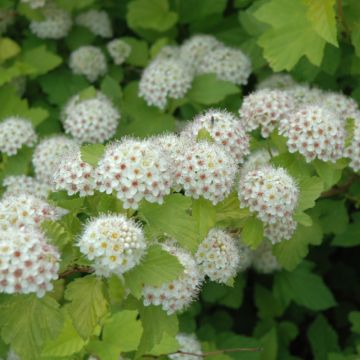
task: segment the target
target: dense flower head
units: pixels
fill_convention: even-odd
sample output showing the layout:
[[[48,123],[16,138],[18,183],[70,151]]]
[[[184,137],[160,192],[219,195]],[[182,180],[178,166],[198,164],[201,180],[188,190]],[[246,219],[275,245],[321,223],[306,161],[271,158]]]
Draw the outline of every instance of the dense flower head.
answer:
[[[82,196],[93,195],[96,188],[95,169],[89,164],[82,160],[80,151],[79,150],[65,156],[60,162],[54,174],[53,180],[56,190],[65,190],[70,196],[78,193]]]
[[[315,87],[311,87],[307,84],[297,84],[286,89],[286,92],[294,99],[296,106],[300,107],[312,104],[317,104],[322,101],[323,95],[323,90],[319,88]]]
[[[290,153],[299,152],[304,156],[307,162],[310,162],[316,158],[325,161],[335,162],[342,157],[344,149],[345,130],[343,122],[337,113],[318,105],[308,105],[289,115],[284,119],[282,119],[279,129],[279,133],[283,135],[287,138],[287,146]]]
[[[5,230],[11,227],[15,228],[35,229],[40,229],[41,222],[47,220],[57,220],[67,213],[67,210],[53,206],[44,200],[31,195],[23,194],[18,195],[8,196],[0,201],[0,229]]]
[[[176,335],[176,339],[179,344],[179,351],[186,353],[195,354],[199,356],[189,355],[178,353],[172,354],[168,356],[171,360],[194,360],[195,357],[201,357],[202,353],[201,343],[200,343],[195,334],[178,333],[180,334]]]
[[[279,219],[292,217],[291,216],[297,204],[299,192],[298,188],[293,178],[289,175],[285,169],[281,168],[274,168],[271,166],[265,166],[256,170],[250,171],[244,174],[240,179],[238,193],[241,207],[248,207],[251,212],[255,213],[260,220],[267,224],[275,224]]]
[[[240,263],[239,251],[236,243],[232,236],[220,229],[211,229],[205,239],[201,243],[195,255],[195,258],[200,271],[204,276],[208,276],[210,280],[221,283],[225,283],[235,277]]]
[[[279,243],[284,240],[290,240],[292,237],[297,227],[297,222],[291,217],[286,217],[278,219],[275,223],[267,224],[264,228],[264,234],[267,239],[273,244]]]
[[[116,215],[104,215],[93,219],[86,225],[83,233],[80,237],[78,243],[81,252],[90,260],[94,262],[94,267],[98,275],[107,277],[113,274],[120,275],[131,269],[139,263],[145,252],[146,247],[146,243],[142,229],[132,220],[122,215],[118,214]]]
[[[10,156],[16,155],[19,150],[25,145],[31,147],[35,144],[37,140],[37,136],[35,131],[30,121],[26,119],[18,117],[9,117],[0,122],[0,151]]]
[[[349,145],[345,150],[345,152],[346,156],[350,159],[350,163],[349,166],[356,171],[360,171],[360,113],[358,112],[354,117],[354,129],[353,136]]]
[[[98,90],[95,97],[89,99],[81,100],[80,94],[73,96],[66,105],[62,113],[62,120],[64,127],[66,133],[71,135],[80,143],[101,143],[109,139],[114,136],[117,128],[120,115],[118,111],[107,97]]]
[[[148,105],[157,107],[161,109],[165,109],[169,98],[174,99],[182,98],[190,88],[193,78],[193,74],[190,68],[181,60],[169,58],[158,58],[153,61],[144,71],[141,77],[139,87],[139,96],[143,98]]]
[[[169,315],[183,310],[196,298],[202,281],[202,277],[197,267],[195,259],[188,253],[184,250],[171,243],[166,243],[161,245],[164,250],[176,257],[184,269],[180,276],[176,279],[158,286],[153,286],[145,285],[143,289],[144,304],[145,306],[154,305],[160,305]]]
[[[297,85],[297,82],[293,79],[291,75],[284,73],[274,73],[269,76],[260,82],[258,83],[257,88],[258,90],[263,89],[280,89],[278,90],[286,89],[293,86]]]
[[[285,118],[295,110],[295,103],[293,98],[284,91],[278,90],[262,89],[264,90],[259,90],[247,96],[245,96],[241,107],[239,111],[241,120],[242,120],[247,131],[251,131],[261,127],[261,135],[266,138],[271,134],[274,129],[278,126],[281,119]]]
[[[174,59],[178,59],[180,56],[180,49],[178,46],[174,45],[166,45],[161,48],[156,55],[156,59],[163,59],[161,58],[170,59],[168,58]],[[185,60],[186,59],[180,59],[183,61],[187,64]]]
[[[80,14],[76,18],[76,24],[80,25],[87,28],[94,34],[102,37],[107,38],[111,37],[113,33],[111,23],[109,16],[105,11],[101,11],[92,9]]]
[[[281,266],[278,262],[276,257],[272,254],[272,246],[271,242],[267,241],[263,241],[253,253],[253,262],[252,267],[258,272],[264,274],[269,274],[281,270]]]
[[[12,9],[0,9],[0,35],[6,32],[6,31],[8,27],[9,26],[13,24],[15,17],[15,11]]]
[[[198,73],[198,67],[203,58],[216,49],[223,46],[214,36],[208,35],[199,34],[193,36],[188,39],[181,45],[180,50],[180,56],[182,60],[186,62],[189,66],[193,67],[195,72]]]
[[[99,162],[97,169],[97,184],[99,191],[105,192],[109,194],[114,191],[118,199],[122,201],[124,208],[130,208],[137,209],[141,200],[144,199],[150,202],[155,202],[161,204],[164,196],[169,194],[173,181],[172,161],[164,154],[161,148],[148,139],[143,141],[132,139],[125,139],[119,142],[116,142],[108,146],[103,157]]]
[[[73,51],[70,55],[69,65],[73,73],[78,75],[82,75],[86,77],[90,82],[94,82],[100,77],[104,75],[107,71],[107,65],[105,56],[100,48],[90,45],[84,45]]]
[[[356,101],[350,97],[338,92],[324,92],[320,101],[320,104],[325,108],[333,111],[337,113],[341,118],[344,121],[349,118],[354,118],[356,115],[359,109],[358,105]]]
[[[33,9],[39,8],[43,7],[46,3],[47,0],[21,0],[21,2],[27,4]]]
[[[62,135],[55,136],[43,139],[37,146],[34,151],[32,161],[37,179],[42,182],[52,185],[53,183],[53,176],[56,169],[59,164],[60,160],[69,153],[75,151],[79,149],[78,143],[74,140]]]
[[[240,85],[246,85],[251,72],[251,63],[249,57],[243,53],[240,49],[231,48],[223,46],[215,49],[204,56],[199,64],[198,69],[198,74],[212,73],[216,74],[218,79],[228,81]]]
[[[259,149],[259,150],[252,152],[242,166],[241,167],[240,172],[241,176],[250,171],[256,170],[270,163],[271,157],[277,155],[277,151],[275,149],[271,149],[271,155],[268,149]]]
[[[106,46],[109,53],[111,57],[116,65],[120,65],[125,62],[125,61],[129,56],[131,52],[131,47],[128,43],[123,40],[119,39],[114,39],[109,42],[108,42]]]
[[[58,278],[60,255],[57,249],[53,246],[47,243],[43,234],[39,231],[33,231],[21,230],[9,228],[7,231],[0,230],[0,293],[15,294],[25,294],[34,293],[40,298],[53,289],[52,281]]]
[[[17,195],[22,194],[32,195],[38,198],[46,199],[50,191],[49,185],[41,182],[32,177],[24,175],[15,175],[13,176],[9,176],[3,179],[3,185],[6,189],[3,195],[4,198],[9,196],[13,196]]]
[[[178,186],[184,189],[185,195],[196,199],[201,196],[209,200],[215,205],[224,199],[231,191],[237,171],[237,167],[234,158],[230,155],[219,145],[204,141],[192,144],[185,148],[183,152],[178,157],[175,163],[176,168],[175,181]]]
[[[71,15],[66,11],[56,6],[56,4],[52,2],[49,2],[41,9],[44,19],[39,21],[35,20],[31,21],[30,26],[31,31],[38,37],[42,39],[60,39],[66,37],[72,26],[72,22]]]
[[[200,130],[203,129],[207,130],[216,143],[223,147],[231,156],[233,156],[238,163],[243,162],[245,156],[249,154],[249,138],[245,131],[243,124],[236,116],[224,110],[209,110],[204,113],[196,117],[184,130],[182,134],[185,136],[189,136],[196,139]]]

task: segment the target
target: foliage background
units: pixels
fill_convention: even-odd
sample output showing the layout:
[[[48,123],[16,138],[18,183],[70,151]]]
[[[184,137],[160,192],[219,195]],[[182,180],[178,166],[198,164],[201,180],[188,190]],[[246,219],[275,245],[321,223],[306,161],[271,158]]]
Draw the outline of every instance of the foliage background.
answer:
[[[10,344],[27,359],[81,359],[94,352],[101,355],[101,359],[114,359],[119,352],[130,352],[129,357],[146,353],[160,354],[175,351],[173,336],[179,331],[196,332],[206,350],[240,347],[262,347],[263,351],[254,353],[232,353],[213,356],[213,360],[268,359],[358,359],[360,355],[359,269],[360,219],[360,186],[348,169],[332,168],[318,163],[316,176],[303,186],[304,209],[311,220],[310,226],[304,226],[294,244],[276,247],[275,254],[285,269],[272,275],[260,275],[251,271],[239,275],[232,288],[208,282],[204,288],[199,301],[177,319],[155,308],[144,308],[134,296],[123,302],[124,289],[118,281],[112,278],[105,282],[76,274],[65,280],[70,284],[64,293],[64,280],[58,280],[55,292],[40,302],[34,298],[0,296],[0,354],[5,355]],[[175,130],[175,119],[187,120],[200,111],[210,107],[219,107],[237,111],[243,95],[252,91],[258,82],[273,72],[289,71],[296,80],[315,84],[325,89],[341,91],[360,101],[360,3],[356,0],[196,0],[102,0],[55,0],[58,4],[74,14],[89,8],[102,8],[111,15],[116,37],[124,38],[132,47],[131,55],[123,67],[110,66],[108,73],[96,85],[116,103],[123,115],[116,137],[132,134],[141,137]],[[60,41],[37,39],[28,29],[29,20],[39,18],[39,12],[12,0],[0,0],[1,7],[14,9],[17,21],[0,40],[0,118],[15,114],[30,118],[41,136],[62,132],[59,113],[67,98],[91,86],[84,78],[73,75],[66,64],[70,52],[81,45],[94,44],[104,48],[104,42],[82,27],[74,26],[68,37]],[[253,71],[249,84],[243,89],[210,76],[198,77],[184,100],[170,105],[166,112],[149,107],[137,95],[137,84],[141,71],[164,45],[181,42],[196,33],[212,34],[228,45],[240,48],[252,58]],[[80,230],[77,216],[81,211],[94,216],[98,203],[89,200],[69,199],[54,193],[53,200],[72,211],[60,225],[48,224],[48,233],[65,252],[67,245]],[[3,157],[0,167],[0,179],[11,174],[31,173],[31,150],[25,149],[11,159]],[[286,165],[291,173],[299,176],[307,166],[286,155],[278,163]],[[18,96],[11,80],[21,75],[27,76],[26,94],[22,99]],[[234,211],[228,218],[237,221],[241,217],[229,203],[225,208],[218,208],[216,215]],[[178,221],[186,221],[185,212],[188,204],[177,204]],[[105,199],[103,206],[108,209],[117,205],[110,199]],[[170,270],[165,266],[155,269],[163,273]],[[141,325],[137,318],[138,312],[143,320]],[[95,149],[90,149],[89,160]]]

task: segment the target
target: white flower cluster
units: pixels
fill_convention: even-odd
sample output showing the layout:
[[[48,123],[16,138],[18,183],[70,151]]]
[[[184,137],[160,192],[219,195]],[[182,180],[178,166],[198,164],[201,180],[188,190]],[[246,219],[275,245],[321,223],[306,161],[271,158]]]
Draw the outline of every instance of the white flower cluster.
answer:
[[[13,24],[15,16],[15,11],[12,9],[0,9],[0,35],[6,32],[6,31],[8,27],[9,26]]]
[[[35,20],[31,21],[30,26],[30,30],[38,37],[42,39],[60,39],[66,37],[70,30],[72,26],[72,22],[71,15],[66,11],[58,7],[57,7],[55,3],[49,2],[41,9],[44,19],[39,21]]]
[[[15,196],[10,196],[5,198],[0,201],[0,229],[6,230],[10,227],[23,228],[32,231],[33,229],[40,230],[41,222],[47,220],[57,220],[67,213],[67,210],[57,207],[52,206],[44,200],[31,195],[23,194]]]
[[[270,160],[271,160],[271,156],[276,156],[277,155],[277,151],[275,149],[271,149],[271,154],[270,156],[270,152],[266,149],[261,149],[251,153],[250,155],[241,167],[240,172],[242,176],[248,172],[250,171],[257,170],[265,165],[269,164]]]
[[[297,222],[291,217],[285,217],[277,220],[276,223],[266,224],[264,231],[265,238],[267,238],[273,244],[280,242],[283,240],[290,240],[294,233],[297,227]]]
[[[175,181],[177,185],[184,189],[185,195],[196,199],[201,196],[209,200],[215,205],[224,199],[231,191],[237,171],[236,163],[233,157],[226,152],[221,146],[203,141],[201,142],[192,144],[182,150],[184,151],[177,158],[175,162],[176,171],[175,174]]]
[[[105,56],[100,48],[90,45],[84,45],[75,50],[70,54],[69,65],[73,73],[78,75],[82,75],[86,77],[90,82],[94,82],[100,77],[104,75],[107,71],[107,65]]]
[[[182,98],[190,88],[193,79],[193,75],[188,66],[182,61],[178,59],[160,57],[154,60],[150,64],[144,71],[141,77],[139,85],[139,96],[143,98],[148,105],[157,107],[161,109],[165,109],[169,98],[174,99]]]
[[[35,131],[30,121],[26,119],[18,117],[7,117],[4,121],[0,122],[0,151],[10,156],[16,155],[19,150],[25,145],[31,147],[35,144],[37,140],[37,136]]]
[[[32,159],[32,161],[37,179],[42,182],[52,185],[53,183],[53,177],[54,173],[58,166],[61,159],[69,153],[79,150],[79,146],[74,140],[70,139],[65,136],[61,135],[54,136],[44,139],[39,143],[35,149]]]
[[[247,96],[245,96],[241,107],[239,111],[241,120],[242,120],[247,131],[251,131],[261,127],[261,134],[265,139],[272,133],[279,124],[279,121],[289,116],[295,109],[295,103],[293,99],[286,91],[263,89],[264,90],[259,90]]]
[[[250,59],[239,49],[222,46],[211,51],[204,56],[198,66],[198,74],[215,73],[218,79],[228,81],[240,85],[246,85],[252,69]]]
[[[350,158],[350,162],[349,166],[356,171],[360,171],[360,113],[356,113],[358,114],[354,117],[354,131],[353,136],[351,142],[347,148],[346,147],[345,153],[348,158]]]
[[[213,281],[221,283],[225,283],[235,277],[240,265],[240,258],[239,250],[235,241],[228,233],[220,229],[211,229],[206,237],[199,246],[195,256],[199,269],[202,274],[208,276]]]
[[[200,343],[195,334],[193,334],[179,333],[176,337],[176,339],[179,344],[179,351],[187,353],[196,354],[198,355],[196,356],[192,355],[178,354],[172,354],[168,356],[171,360],[194,360],[195,357],[201,357],[202,353],[201,343]]]
[[[170,193],[170,189],[173,183],[173,175],[172,164],[169,158],[162,152],[160,147],[151,142],[146,140],[142,141],[131,139],[126,139],[120,142],[116,142],[108,146],[103,157],[99,162],[97,169],[97,178],[98,190],[109,194],[115,191],[116,195],[123,203],[124,208],[138,208],[140,202],[143,198],[150,202],[162,203],[164,196]]]
[[[240,178],[238,193],[241,207],[248,207],[251,212],[255,213],[258,218],[266,225],[270,226],[266,233],[274,243],[286,239],[290,239],[292,234],[296,227],[296,223],[292,221],[292,216],[297,204],[298,200],[299,191],[295,182],[285,169],[281,168],[274,168],[270,166],[263,167],[246,173]],[[293,225],[288,228],[288,232],[281,231],[283,225],[289,224]],[[281,234],[282,238],[278,238]]]
[[[279,270],[281,270],[281,266],[272,252],[272,244],[267,241],[263,241],[253,253],[253,261],[252,266],[257,272],[265,274],[269,274]]]
[[[53,180],[56,190],[66,190],[69,196],[79,193],[82,196],[93,195],[96,188],[95,173],[95,169],[89,164],[83,161],[82,160],[80,151],[76,151],[65,156],[60,162],[53,176]]]
[[[47,198],[50,191],[50,187],[46,184],[39,181],[32,177],[23,175],[19,175],[15,176],[10,176],[6,177],[3,181],[3,186],[7,188],[3,194],[4,198],[9,196],[13,196],[17,195],[22,194],[32,195],[38,198],[45,199]]]
[[[101,11],[92,9],[80,14],[76,18],[76,24],[80,25],[87,28],[94,34],[102,37],[107,38],[111,37],[113,33],[111,23],[109,16],[105,11]]]
[[[322,101],[324,91],[316,87],[310,87],[309,85],[305,84],[298,84],[293,86],[286,89],[287,93],[293,98],[297,106],[304,106],[312,104],[317,104]]]
[[[239,265],[238,270],[239,272],[243,272],[249,268],[252,264],[253,260],[253,252],[250,247],[249,247],[242,241],[240,237],[236,238],[239,256]]]
[[[193,300],[197,295],[203,278],[199,272],[194,258],[184,250],[170,243],[161,245],[163,249],[172,255],[176,256],[181,265],[183,265],[184,269],[180,276],[176,279],[158,286],[153,286],[145,285],[143,289],[144,304],[145,306],[154,305],[159,305],[170,315],[178,311],[184,310]]]
[[[109,53],[113,60],[116,65],[120,65],[125,62],[125,61],[129,56],[131,52],[131,46],[127,43],[124,41],[120,39],[113,39],[106,46]]]
[[[299,152],[304,156],[307,162],[310,162],[316,158],[325,161],[335,162],[343,156],[344,149],[345,133],[343,122],[337,114],[319,105],[308,105],[282,119],[279,129],[279,133],[283,135],[287,138],[288,151],[292,153]]]
[[[291,76],[291,75],[284,73],[274,73],[258,83],[257,88],[258,90],[263,89],[278,89],[280,90],[287,89],[293,86],[297,85],[297,83]]]
[[[138,264],[145,252],[146,244],[142,230],[135,222],[122,215],[113,215],[101,216],[92,220],[87,224],[83,233],[80,237],[78,243],[81,252],[90,260],[94,261],[94,266],[97,274],[108,277],[111,274],[121,275]]]
[[[198,116],[186,127],[182,133],[185,136],[189,136],[195,139],[201,129],[207,130],[216,143],[223,147],[231,156],[233,156],[238,163],[242,163],[245,157],[250,153],[249,146],[249,138],[245,131],[243,124],[237,117],[226,111],[222,110],[209,110]]]
[[[15,294],[23,294],[36,293],[38,297],[42,297],[47,292],[53,289],[52,281],[57,279],[58,275],[60,255],[57,249],[51,245],[47,244],[45,237],[39,231],[28,231],[9,228],[7,231],[0,230],[0,293]]]
[[[81,100],[80,96],[78,95],[73,96],[66,105],[61,115],[62,120],[66,134],[71,134],[79,143],[101,143],[109,139],[114,136],[117,128],[120,117],[120,114],[107,97],[99,91],[97,91],[96,96],[89,99]]]
[[[27,4],[33,9],[40,8],[44,6],[47,0],[21,0],[21,2]]]

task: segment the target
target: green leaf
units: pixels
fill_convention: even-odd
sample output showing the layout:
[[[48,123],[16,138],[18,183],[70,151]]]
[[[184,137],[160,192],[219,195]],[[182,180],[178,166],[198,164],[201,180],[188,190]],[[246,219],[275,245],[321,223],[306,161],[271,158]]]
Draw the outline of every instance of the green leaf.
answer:
[[[193,217],[197,224],[198,234],[199,232],[200,239],[204,239],[207,235],[210,229],[214,227],[216,222],[216,210],[210,201],[205,199],[201,197],[200,199],[193,200],[192,209],[192,213]]]
[[[323,181],[318,177],[314,176],[312,177],[306,177],[301,179],[298,184],[300,191],[299,197],[299,201],[296,210],[298,211],[302,211],[306,210],[315,206],[315,200],[319,198],[323,190]]]
[[[214,140],[210,134],[206,129],[202,128],[203,129],[200,129],[197,135],[196,140],[198,142],[203,141],[207,141],[211,143],[214,143]]]
[[[233,192],[223,201],[219,203],[215,206],[216,212],[216,218],[217,222],[228,220],[242,220],[251,215],[250,211],[246,208],[240,208],[240,204],[237,193]]]
[[[40,46],[30,50],[25,50],[22,55],[21,58],[24,63],[31,66],[33,69],[33,75],[37,76],[46,73],[60,65],[62,63],[62,59],[60,57],[49,51],[47,49],[45,45]]]
[[[307,16],[316,32],[325,40],[333,45],[338,46],[337,35],[336,15],[334,8],[336,0],[304,0],[307,7]]]
[[[294,270],[307,255],[309,251],[309,245],[320,245],[322,240],[323,235],[321,227],[315,222],[310,227],[306,227],[302,225],[298,225],[296,230],[294,234],[290,240],[283,241],[273,246],[273,253],[276,257],[278,261],[284,269],[290,271]]]
[[[344,232],[336,235],[332,242],[332,245],[342,247],[352,247],[360,245],[360,212],[357,212],[353,213],[353,222],[349,224]]]
[[[26,174],[29,168],[32,156],[32,150],[26,147],[21,148],[17,154],[13,156],[4,158],[3,160],[3,164],[1,164],[2,168],[0,172],[0,182],[7,176],[14,175],[19,175]]]
[[[254,216],[250,217],[245,221],[244,226],[241,233],[241,238],[245,244],[252,248],[252,249],[256,249],[261,242],[262,242],[264,234],[264,227],[262,222]]]
[[[46,356],[59,357],[69,356],[80,351],[85,345],[85,341],[80,337],[75,328],[69,315],[65,313],[65,322],[63,327],[59,335],[54,339],[47,342],[43,348],[42,352],[42,356]]]
[[[170,11],[169,4],[167,0],[153,0],[150,2],[147,0],[132,0],[128,5],[127,20],[129,27],[134,28],[139,28],[155,30],[162,32],[167,30],[174,26],[178,19],[178,15],[174,12]]]
[[[46,296],[40,299],[33,295],[20,296],[19,295],[10,297],[0,305],[0,322],[2,339],[8,344],[10,344],[12,349],[24,360],[31,360],[38,359],[43,346],[49,340],[57,337],[62,328],[64,319],[59,309],[59,305],[51,296]]]
[[[65,292],[65,299],[71,302],[67,306],[68,311],[73,321],[74,326],[80,335],[85,339],[90,337],[93,333],[96,326],[101,320],[107,312],[108,304],[103,292],[103,284],[102,280],[94,276],[87,276],[75,280],[69,284]]]
[[[183,270],[183,266],[179,262],[177,258],[164,250],[158,245],[154,245],[149,248],[147,253],[140,264],[128,272],[124,274],[127,287],[130,289],[134,296],[138,297],[141,295],[141,291],[144,284],[153,286],[157,286],[175,279],[180,275]]]
[[[56,245],[59,249],[63,249],[65,245],[66,245],[72,242],[72,234],[59,222],[58,222],[47,220],[48,221],[43,221],[41,224],[41,228],[44,232],[46,236],[50,241],[52,244]]]
[[[81,148],[81,159],[91,165],[95,167],[96,167],[103,155],[105,150],[105,146],[102,144],[90,144],[88,145],[83,145]]]
[[[286,303],[292,300],[299,305],[315,311],[325,310],[336,305],[335,299],[329,289],[323,281],[321,277],[315,274],[311,273],[309,267],[302,263],[302,265],[297,267],[294,271],[290,272],[284,271],[280,272],[275,275],[274,288],[273,287],[274,294],[277,298],[282,300]]]
[[[334,185],[341,179],[342,171],[343,170],[335,168],[334,164],[329,163],[318,160],[314,160],[313,163],[317,173],[322,180],[324,184],[324,186],[323,190],[325,191],[329,189]]]
[[[307,15],[307,8],[305,4],[302,0],[271,0],[264,3],[255,13],[255,17],[259,20],[272,26],[260,36],[258,43],[264,50],[264,56],[268,61],[274,71],[291,70],[304,54],[314,65],[320,66],[322,60],[325,45],[325,41],[314,28]],[[296,16],[289,16],[289,14],[296,14]]]
[[[1,63],[6,60],[15,56],[21,51],[21,49],[17,43],[11,39],[9,38],[0,38],[0,63]]]
[[[113,78],[107,75],[102,81],[101,84],[100,88],[101,92],[111,99],[114,104],[119,107],[120,102],[122,98],[122,91],[120,86],[118,82]]]
[[[223,100],[229,95],[238,94],[240,93],[240,89],[235,85],[227,81],[217,79],[216,74],[204,74],[196,77],[194,80],[191,88],[188,92],[186,96],[190,101],[200,104],[209,105],[218,103]]]
[[[97,90],[92,86],[89,86],[83,90],[78,94],[79,96],[79,100],[82,101],[83,101],[95,98],[97,94]]]
[[[88,347],[89,351],[96,354],[103,360],[113,360],[118,359],[120,353],[133,351],[136,350],[139,344],[143,330],[141,322],[137,319],[138,311],[125,310],[116,313],[105,323],[102,336],[102,340],[96,340],[91,342]]]
[[[191,207],[191,199],[179,194],[171,194],[173,195],[166,196],[162,205],[144,202],[139,209],[139,215],[144,219],[147,224],[145,230],[150,238],[167,235],[172,237],[178,241],[180,245],[191,251],[196,251],[199,241],[199,236],[195,219],[189,215],[188,211]]]
[[[178,5],[179,20],[181,23],[185,23],[196,22],[200,19],[205,18],[212,15],[219,14],[223,13],[226,7],[227,1],[225,0],[198,0],[195,2],[191,0],[183,0],[177,3],[177,7]]]
[[[340,351],[338,343],[338,337],[336,333],[327,320],[323,315],[318,315],[314,321],[309,327],[307,332],[307,336],[311,346],[313,355],[315,360],[328,360],[328,352],[336,352]]]
[[[355,333],[360,334],[360,311],[353,311],[349,313],[349,320],[352,326],[351,329],[351,331]]]
[[[261,285],[256,285],[255,290],[255,303],[258,310],[258,316],[263,319],[271,319],[279,316],[283,314],[284,309],[281,305],[273,295],[268,289]]]
[[[277,334],[276,327],[274,327],[269,331],[265,334],[265,335],[261,337],[260,341],[262,345],[263,349],[261,353],[261,359],[264,360],[277,360],[278,358],[278,338]]]
[[[149,52],[148,45],[145,41],[130,37],[122,37],[121,40],[122,40],[128,44],[131,48],[131,50],[130,54],[126,60],[126,63],[136,66],[144,67],[147,63],[149,59]]]

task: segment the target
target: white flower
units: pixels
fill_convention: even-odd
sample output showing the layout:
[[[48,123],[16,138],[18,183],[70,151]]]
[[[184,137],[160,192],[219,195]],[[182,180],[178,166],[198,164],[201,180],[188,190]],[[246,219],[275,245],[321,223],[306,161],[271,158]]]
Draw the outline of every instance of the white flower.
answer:
[[[353,136],[349,145],[347,146],[345,151],[346,157],[350,158],[350,167],[355,171],[359,171],[360,169],[360,112],[357,112],[354,117],[354,131]]]
[[[33,229],[40,230],[41,221],[50,220],[54,221],[59,219],[68,212],[67,210],[57,207],[52,206],[44,200],[28,194],[21,194],[16,196],[8,196],[0,201],[0,230],[6,230],[10,227],[22,229],[23,228],[32,230]]]
[[[165,109],[169,98],[174,99],[179,99],[183,97],[190,88],[193,78],[193,74],[190,68],[183,62],[177,59],[167,58],[158,58],[149,64],[144,71],[141,77],[139,87],[139,96],[143,98],[148,105],[157,107],[161,109]]]
[[[209,200],[215,205],[226,197],[231,191],[237,171],[237,167],[234,158],[225,151],[221,146],[203,141],[203,142],[191,144],[179,155],[175,162],[176,170],[175,177],[175,181],[178,186],[184,189],[186,195],[196,199],[201,196]]]
[[[86,45],[80,47],[72,52],[70,55],[69,65],[73,73],[76,74],[85,76],[90,82],[94,82],[100,77],[106,74],[107,70],[107,66],[106,59],[101,49],[97,47],[90,45]]]
[[[284,240],[290,240],[292,237],[297,227],[297,222],[291,217],[284,217],[271,224],[267,224],[264,229],[264,234],[267,239],[273,244],[279,243]]]
[[[283,135],[287,138],[287,145],[290,153],[299,152],[304,156],[307,162],[310,162],[316,158],[325,161],[335,162],[343,156],[345,135],[344,123],[337,113],[318,105],[311,105],[303,107],[294,113],[290,114],[280,122],[279,133]]]
[[[18,117],[7,117],[4,121],[0,122],[0,151],[10,156],[16,155],[19,150],[25,145],[31,147],[35,144],[37,140],[37,136],[35,131],[30,121],[26,119]]]
[[[310,87],[309,85],[305,84],[297,84],[286,89],[287,94],[293,98],[297,106],[303,106],[313,104],[318,104],[322,99],[324,91],[316,87]]]
[[[195,258],[201,273],[209,277],[213,281],[221,283],[225,283],[236,276],[240,263],[239,250],[235,241],[228,233],[220,229],[211,229],[206,237],[199,246],[199,247],[195,255]]]
[[[195,334],[193,334],[179,333],[176,337],[176,339],[180,346],[179,351],[187,353],[195,354],[199,355],[198,356],[183,354],[172,354],[168,356],[171,360],[193,360],[198,357],[201,358],[202,352],[201,344],[197,338]]]
[[[162,152],[161,148],[150,141],[142,141],[131,139],[126,139],[120,142],[116,142],[108,146],[103,157],[99,162],[97,169],[97,184],[99,191],[105,192],[111,194],[114,190],[116,195],[123,203],[124,208],[130,208],[137,209],[141,200],[144,199],[150,202],[155,202],[161,204],[165,195],[169,194],[173,181],[173,173],[171,160]]]
[[[295,110],[295,103],[292,97],[285,91],[264,89],[263,90],[259,90],[247,96],[245,96],[241,107],[239,111],[241,119],[247,131],[251,131],[261,127],[261,135],[266,139],[279,124],[280,120],[290,115]]]
[[[260,82],[258,83],[257,88],[258,90],[263,89],[280,89],[278,90],[286,89],[293,86],[297,85],[296,81],[291,77],[291,75],[284,73],[274,73],[269,76]]]
[[[267,241],[263,241],[258,248],[254,251],[253,258],[253,266],[256,271],[260,273],[267,274],[273,273],[273,272],[281,270],[281,266],[278,262],[276,258],[272,253],[272,244]]]
[[[47,0],[21,0],[21,2],[27,4],[32,8],[34,9],[43,7],[45,4]]]
[[[240,179],[238,193],[241,207],[248,207],[250,211],[256,214],[258,218],[266,224],[273,224],[279,221],[279,219],[291,217],[294,211],[298,201],[299,190],[293,178],[289,175],[285,169],[281,168],[274,168],[270,166],[264,166],[264,167],[245,173]]]
[[[58,278],[60,255],[58,251],[54,246],[47,244],[44,235],[39,231],[32,230],[30,231],[9,228],[7,231],[0,230],[0,293],[15,294],[25,294],[34,293],[40,298],[53,289],[52,281]]]
[[[82,196],[93,195],[96,188],[95,169],[89,164],[83,161],[82,160],[80,151],[76,151],[65,156],[60,162],[54,174],[53,180],[55,185],[56,190],[66,190],[69,196],[78,193]]]
[[[71,15],[66,11],[58,7],[57,7],[55,3],[49,2],[41,9],[44,20],[34,21],[36,20],[31,21],[30,26],[31,31],[38,37],[44,39],[60,39],[66,37],[70,30],[72,26],[72,22]]]
[[[59,164],[60,160],[69,153],[78,150],[79,146],[74,140],[70,139],[65,136],[61,135],[50,137],[42,140],[37,146],[34,151],[32,161],[37,179],[42,182],[52,185],[53,176],[56,169]]]
[[[122,215],[119,214],[115,215],[106,215],[93,219],[86,225],[83,233],[80,237],[78,243],[80,250],[89,260],[94,261],[94,266],[97,274],[103,276],[107,277],[113,274],[120,275],[131,269],[139,263],[145,252],[146,244],[142,230],[133,220],[129,219]]]
[[[111,37],[113,33],[111,23],[109,16],[105,11],[101,11],[92,9],[80,14],[76,18],[76,23],[87,28],[94,34],[102,37],[107,38]]]
[[[189,136],[196,139],[200,130],[203,129],[207,130],[216,143],[223,147],[231,156],[233,156],[238,163],[242,163],[245,156],[249,154],[249,138],[245,131],[243,124],[237,117],[224,110],[209,110],[198,116],[186,127],[182,133],[183,136]]]
[[[109,99],[99,91],[97,91],[96,96],[82,101],[79,95],[73,96],[66,105],[61,115],[62,121],[64,125],[65,132],[72,135],[79,143],[101,143],[109,139],[114,136],[117,128],[120,117],[118,110],[113,105]]]
[[[3,181],[3,186],[7,188],[3,194],[4,198],[9,196],[13,196],[23,194],[32,195],[39,198],[46,199],[50,191],[50,187],[46,184],[39,181],[32,177],[23,175],[19,175],[15,176],[10,176],[6,177]]]
[[[124,41],[120,39],[112,39],[106,46],[108,51],[113,60],[116,65],[120,65],[125,62],[125,61],[129,56],[131,52],[131,46],[127,43]]]
[[[206,54],[199,63],[197,72],[200,74],[211,73],[216,74],[218,79],[228,81],[238,85],[246,85],[251,72],[251,63],[249,57],[243,53],[240,49],[231,48],[223,46],[215,49]]]
[[[240,170],[240,174],[243,175],[250,171],[256,170],[270,163],[271,157],[272,154],[272,156],[276,156],[278,154],[277,150],[273,149],[271,149],[271,155],[270,156],[270,152],[266,149],[261,149],[251,153],[250,155],[242,166]]]
[[[237,237],[237,244],[239,256],[239,265],[238,270],[239,272],[243,272],[249,268],[252,264],[253,258],[253,252],[250,247],[245,244],[241,239],[241,237]]]
[[[158,286],[151,286],[145,285],[143,289],[144,304],[145,306],[154,305],[159,305],[170,315],[178,311],[182,311],[197,297],[198,291],[202,281],[202,277],[197,268],[194,258],[184,250],[177,247],[172,244],[168,243],[161,245],[164,250],[177,257],[178,260],[184,269],[180,276],[176,279]]]

